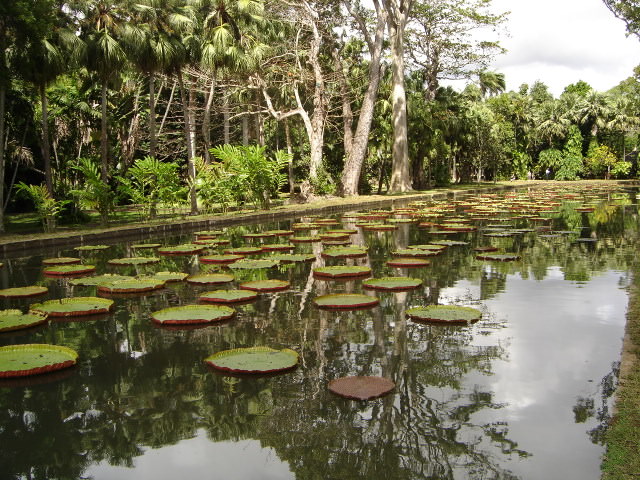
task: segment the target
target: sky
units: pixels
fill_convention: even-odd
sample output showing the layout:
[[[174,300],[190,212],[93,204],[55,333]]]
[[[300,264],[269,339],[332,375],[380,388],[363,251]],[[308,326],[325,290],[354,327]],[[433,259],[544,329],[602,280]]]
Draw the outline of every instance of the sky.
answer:
[[[492,5],[495,12],[511,11],[507,25],[508,34],[501,36],[501,43],[509,52],[497,58],[489,69],[505,74],[507,90],[517,90],[522,83],[531,84],[538,79],[546,84],[555,96],[559,96],[567,85],[583,80],[598,91],[606,91],[631,75],[634,67],[640,63],[640,39],[634,36],[626,37],[625,24],[611,13],[601,0],[493,0]]]

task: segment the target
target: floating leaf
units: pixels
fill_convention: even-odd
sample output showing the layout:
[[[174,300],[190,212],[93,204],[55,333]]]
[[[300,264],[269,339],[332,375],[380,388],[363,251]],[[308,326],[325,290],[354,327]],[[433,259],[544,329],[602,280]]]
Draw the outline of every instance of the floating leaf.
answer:
[[[65,276],[82,275],[90,273],[95,271],[95,266],[91,265],[57,265],[55,266],[48,267],[43,270],[43,274],[46,276]]]
[[[87,245],[75,247],[74,250],[79,251],[99,251],[108,249],[111,247],[108,245],[104,245],[100,244],[102,245]]]
[[[137,249],[156,249],[162,246],[161,245],[160,243],[145,243],[143,244],[137,244],[131,245],[132,248]]]
[[[322,256],[332,258],[353,258],[365,256],[368,254],[366,248],[353,246],[351,247],[334,247],[326,250],[322,252]]]
[[[95,286],[104,283],[110,283],[115,281],[131,279],[135,277],[129,276],[120,275],[112,274],[101,274],[103,275],[90,276],[71,280],[70,284],[74,286]]]
[[[206,248],[202,245],[194,244],[185,244],[169,247],[162,247],[157,250],[158,254],[165,255],[188,255],[201,253]]]
[[[476,259],[480,260],[497,261],[516,261],[520,259],[520,255],[510,254],[485,253],[487,254],[481,254],[476,256]]]
[[[45,294],[48,292],[48,287],[34,285],[32,286],[18,287],[3,289],[0,290],[0,297],[7,298],[11,298],[30,297]]]
[[[293,243],[309,243],[318,242],[322,240],[319,236],[295,236],[297,237],[292,237],[288,240]]]
[[[422,280],[408,277],[383,277],[381,278],[376,278],[363,281],[362,286],[369,289],[395,291],[401,291],[414,289],[422,285]]]
[[[232,275],[228,274],[213,273],[208,274],[199,274],[188,276],[186,280],[190,283],[203,284],[222,284],[231,282],[236,278]]]
[[[238,288],[260,292],[269,292],[280,291],[288,289],[290,285],[290,283],[286,281],[273,279],[271,280],[260,280],[245,282],[240,284]]]
[[[6,378],[26,376],[45,373],[69,367],[75,364],[78,356],[77,352],[67,347],[44,344],[26,344],[24,345],[15,345],[0,347],[0,378]]]
[[[469,243],[470,242],[451,240],[434,240],[429,243],[439,245],[454,246],[459,246],[468,245]]]
[[[314,276],[322,278],[333,278],[356,277],[369,276],[371,273],[371,268],[364,266],[344,266],[336,266],[320,267],[313,270]]]
[[[225,264],[229,264],[245,258],[243,255],[231,254],[219,254],[217,255],[211,255],[203,256],[199,257],[199,261],[202,263]]]
[[[490,246],[482,246],[474,248],[474,251],[482,253],[494,252],[498,250],[498,247]]]
[[[332,392],[336,394],[347,398],[361,400],[367,400],[379,397],[391,391],[395,388],[395,383],[387,378],[372,376],[352,376],[335,379],[329,382],[328,389]]]
[[[419,257],[419,258],[435,256],[441,254],[443,250],[430,250],[414,248],[407,248],[391,252],[392,256],[403,257]]]
[[[263,233],[268,234],[274,236],[290,236],[294,234],[295,233],[291,230],[270,230]]]
[[[244,246],[246,247],[229,248],[224,250],[224,253],[228,254],[249,255],[256,255],[262,253],[262,248],[258,247],[254,247]]]
[[[162,272],[157,272],[152,275],[152,277],[157,279],[168,283],[184,281],[189,275],[187,273],[179,272],[172,272],[164,271]]]
[[[135,278],[115,281],[110,283],[103,284],[99,284],[97,288],[99,292],[106,293],[138,293],[156,290],[164,287],[165,281],[155,278],[148,277],[146,278]]]
[[[218,303],[236,303],[252,301],[256,299],[258,295],[256,292],[248,290],[242,290],[240,289],[236,290],[230,289],[232,290],[217,290],[204,293],[200,295],[199,300],[207,302]]]
[[[151,318],[156,323],[164,325],[183,325],[218,322],[232,318],[236,312],[233,308],[219,305],[186,305],[182,306],[166,308],[152,313]]]
[[[291,244],[263,244],[262,247],[263,251],[267,252],[274,251],[290,251],[294,249],[295,249],[295,245]]]
[[[362,294],[330,294],[317,297],[312,301],[320,308],[329,309],[339,309],[344,310],[370,308],[379,304],[379,298]]]
[[[432,306],[416,307],[406,310],[406,315],[413,320],[419,321],[439,323],[472,323],[478,321],[481,317],[482,313],[478,310],[470,307],[455,306],[449,305],[430,305]]]
[[[112,265],[145,265],[150,264],[157,263],[161,260],[157,257],[128,257],[124,258],[112,259],[107,262]]]
[[[30,305],[30,310],[47,314],[54,317],[80,316],[87,315],[92,315],[102,313],[107,313],[113,308],[113,300],[96,297],[73,297],[68,298],[49,300],[44,302]]]
[[[388,266],[404,268],[414,268],[425,267],[430,265],[430,261],[420,258],[399,257],[386,262]]]
[[[271,268],[277,265],[279,263],[275,260],[263,259],[243,259],[235,262],[229,265],[229,268],[234,269],[252,269]]]
[[[53,258],[48,258],[42,260],[43,265],[67,265],[78,264],[81,262],[81,258],[69,257],[55,257]]]
[[[274,261],[285,263],[289,263],[306,262],[313,261],[317,258],[312,254],[276,254],[271,257]]]
[[[224,371],[234,373],[263,374],[289,370],[295,367],[298,363],[298,353],[289,349],[276,350],[268,347],[250,347],[222,351],[205,358],[206,363],[215,368]]]
[[[36,312],[23,313],[21,310],[13,309],[9,309],[7,310],[0,310],[0,332],[5,332],[28,328],[43,324],[47,322],[47,315],[42,313]]]

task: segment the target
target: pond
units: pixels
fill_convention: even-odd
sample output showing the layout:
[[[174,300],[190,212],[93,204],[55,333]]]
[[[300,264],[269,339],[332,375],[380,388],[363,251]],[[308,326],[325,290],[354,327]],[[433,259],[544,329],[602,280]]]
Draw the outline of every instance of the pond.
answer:
[[[638,242],[638,208],[635,189],[594,187],[573,190],[538,189],[502,194],[469,195],[445,201],[415,202],[391,211],[362,212],[228,228],[214,238],[230,240],[228,245],[210,245],[200,254],[164,255],[153,246],[141,249],[138,242],[120,242],[103,249],[68,249],[6,259],[0,273],[0,289],[41,284],[49,292],[34,298],[1,298],[2,308],[28,309],[31,304],[67,297],[98,296],[114,300],[111,313],[77,317],[56,317],[43,326],[1,334],[0,345],[45,343],[70,347],[79,354],[76,366],[51,373],[0,381],[0,470],[4,479],[140,479],[188,478],[271,479],[598,479],[604,429],[610,414],[624,332],[627,292]],[[43,260],[53,257],[75,257],[96,268],[91,274],[137,275],[167,272],[233,274],[234,280],[220,285],[176,281],[142,294],[97,292],[97,286],[82,286],[84,277],[43,275]],[[168,326],[151,321],[154,313],[168,307],[197,304],[203,292],[236,288],[242,282],[267,279],[287,281],[287,289],[259,294],[255,300],[233,305],[237,312],[232,319],[208,325]],[[276,375],[232,375],[207,366],[203,359],[220,351],[255,346],[291,349],[299,354],[298,366]],[[247,258],[258,259],[289,252],[309,254],[308,260],[262,268],[231,268],[202,258],[233,247],[280,245],[283,251],[270,250]],[[396,384],[390,393],[368,401],[346,399],[327,390],[329,382],[342,376],[384,376]],[[477,322],[453,324],[414,321],[405,315],[407,308],[437,304],[473,307],[483,314]],[[335,293],[356,293],[380,300],[374,307],[351,310],[318,309],[316,298]],[[402,276],[419,280],[417,288],[395,291],[364,289],[366,278]],[[365,248],[364,257],[326,256],[335,246],[299,240],[329,232],[325,240]],[[315,268],[353,264],[371,270],[359,276],[332,278],[314,274]],[[203,234],[144,240],[165,246],[182,245],[207,237]],[[396,267],[386,263],[401,256],[428,260],[426,267]],[[116,266],[108,261],[127,257],[158,257],[159,262]],[[477,259],[492,252],[477,251],[477,247],[496,247],[505,261]],[[418,244],[433,254],[425,258],[404,250]]]

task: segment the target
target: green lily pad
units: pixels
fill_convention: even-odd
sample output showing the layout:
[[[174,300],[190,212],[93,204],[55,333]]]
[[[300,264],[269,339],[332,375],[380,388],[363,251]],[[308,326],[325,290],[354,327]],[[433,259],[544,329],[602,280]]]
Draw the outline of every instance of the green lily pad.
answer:
[[[439,245],[454,246],[462,246],[470,244],[468,243],[470,242],[451,240],[434,240],[429,243]]]
[[[105,245],[99,244],[101,245],[87,245],[75,247],[74,250],[79,251],[99,251],[109,249],[110,247],[109,245]]]
[[[23,313],[21,310],[13,309],[9,309],[7,310],[0,310],[0,332],[12,331],[32,327],[43,324],[47,322],[47,315],[42,313],[36,312]]]
[[[446,245],[432,244],[419,244],[415,245],[410,245],[406,248],[410,249],[414,249],[440,252],[446,249],[447,247]]]
[[[30,310],[47,314],[53,317],[61,317],[91,315],[102,313],[107,313],[113,308],[113,300],[96,297],[72,297],[45,301],[45,302],[30,305]]]
[[[156,249],[162,246],[161,245],[160,243],[143,243],[141,244],[135,244],[131,245],[132,248],[137,249]]]
[[[211,255],[203,256],[199,257],[199,262],[203,263],[222,264],[229,264],[245,258],[245,255],[229,254],[218,254],[216,255]]]
[[[69,265],[78,264],[81,262],[81,258],[69,257],[55,257],[53,258],[48,258],[42,260],[43,265]]]
[[[320,240],[349,240],[351,235],[350,233],[336,232],[327,232],[319,234]]]
[[[43,274],[46,276],[65,276],[82,275],[94,272],[96,267],[92,265],[56,265],[54,266],[48,267],[43,270]]]
[[[224,249],[224,254],[250,255],[256,255],[262,253],[262,248],[256,247],[244,246],[246,247],[240,247]]]
[[[383,277],[381,278],[376,278],[363,281],[362,286],[368,289],[395,291],[403,291],[417,288],[423,283],[422,280],[408,277]]]
[[[322,252],[322,256],[332,258],[354,258],[366,256],[367,252],[366,248],[360,247],[355,247],[334,247],[326,250]]]
[[[320,236],[315,235],[317,236],[301,236],[291,237],[290,236],[289,241],[293,243],[310,243],[317,242],[321,241],[321,240]]]
[[[135,278],[116,281],[104,284],[99,284],[97,287],[98,291],[104,293],[138,293],[156,290],[164,287],[166,281],[155,278],[148,277],[146,278]]]
[[[364,230],[373,231],[390,231],[397,230],[398,226],[393,224],[375,223],[368,223],[368,224],[361,225]]]
[[[317,258],[312,254],[274,254],[271,258],[275,261],[282,263],[289,263],[306,262],[313,261]]]
[[[236,290],[232,289],[230,290],[216,290],[204,293],[200,295],[199,300],[206,302],[219,303],[225,304],[230,303],[248,302],[256,299],[258,295],[256,292],[248,290],[242,290],[238,289]]]
[[[279,263],[275,260],[263,259],[242,259],[228,265],[230,269],[252,269],[271,268],[277,265]]]
[[[162,247],[157,250],[158,254],[163,255],[188,255],[201,253],[206,248],[202,245],[194,244],[185,244],[168,247]]]
[[[208,274],[199,274],[188,276],[186,280],[190,283],[203,284],[222,284],[231,282],[236,278],[232,275],[228,274],[213,273]]]
[[[195,234],[196,238],[204,240],[209,239],[214,239],[218,237],[224,233],[222,230],[214,230],[212,231],[203,231],[195,232]]]
[[[45,373],[69,367],[75,364],[78,356],[77,352],[67,347],[44,344],[25,344],[23,345],[13,345],[0,347],[0,378],[7,378],[27,376]]]
[[[161,260],[157,257],[151,257],[130,257],[114,259],[109,260],[107,263],[113,265],[145,265],[157,263]]]
[[[371,268],[364,266],[345,266],[342,265],[338,266],[334,266],[320,267],[313,270],[314,277],[327,278],[341,278],[369,276],[372,272]]]
[[[351,376],[349,377],[344,377],[332,380],[328,385],[328,389],[333,393],[346,398],[361,400],[368,400],[379,397],[391,391],[395,388],[395,383],[387,378],[374,376]]]
[[[222,351],[209,356],[204,359],[207,364],[219,370],[235,373],[263,374],[289,370],[295,367],[298,363],[298,353],[289,349],[276,350],[268,347],[250,347]]]
[[[263,233],[268,234],[274,236],[290,236],[294,234],[295,233],[291,230],[270,230]]]
[[[291,244],[263,244],[262,247],[263,251],[267,252],[276,251],[290,251],[294,249],[295,249],[295,245]]]
[[[3,289],[0,290],[0,297],[5,298],[13,298],[30,297],[45,294],[48,292],[48,288],[43,286],[31,285],[33,286],[18,287]]]
[[[483,253],[494,252],[498,250],[498,247],[490,246],[480,246],[475,248],[474,247],[474,251],[481,253]]]
[[[346,246],[352,244],[351,240],[347,239],[345,240],[322,240],[323,247],[324,246],[332,247],[335,246]]]
[[[477,321],[481,318],[482,314],[479,310],[469,307],[446,305],[430,305],[432,306],[416,307],[406,310],[406,315],[413,320],[418,321],[455,324],[464,323],[473,323]]]
[[[244,234],[241,236],[245,239],[257,239],[266,238],[274,236],[273,234],[265,232],[259,232],[255,233],[250,233]]]
[[[485,254],[476,255],[476,259],[480,260],[497,261],[516,261],[521,259],[520,255],[509,254],[485,253]]]
[[[379,298],[362,294],[330,294],[317,297],[313,300],[317,307],[324,309],[337,309],[344,310],[370,308],[379,304]]]
[[[206,247],[215,247],[224,245],[228,245],[232,242],[229,241],[231,240],[218,238],[219,239],[198,239],[193,242],[195,244],[208,246]]]
[[[161,272],[157,272],[152,275],[153,278],[169,283],[184,281],[189,275],[189,274],[181,272],[174,272],[165,271]]]
[[[260,280],[245,282],[240,284],[239,287],[240,289],[249,290],[260,292],[272,292],[285,290],[289,288],[290,284],[289,282],[281,280],[272,279],[270,280]]]
[[[413,258],[405,257],[399,257],[386,262],[388,266],[403,268],[414,268],[425,267],[430,265],[430,261],[422,258],[418,258],[414,257]]]
[[[396,251],[391,252],[392,256],[403,257],[417,257],[421,258],[435,256],[441,254],[443,250],[432,250],[413,248],[407,248],[405,249],[400,249]]]
[[[90,276],[71,280],[70,284],[74,286],[94,286],[105,283],[111,283],[115,281],[125,280],[135,278],[131,276],[118,275],[114,274],[101,274],[103,275]]]
[[[227,320],[233,317],[236,312],[233,308],[219,305],[186,305],[182,306],[166,308],[152,313],[151,316],[153,322],[164,325],[184,325],[206,323],[212,323]]]

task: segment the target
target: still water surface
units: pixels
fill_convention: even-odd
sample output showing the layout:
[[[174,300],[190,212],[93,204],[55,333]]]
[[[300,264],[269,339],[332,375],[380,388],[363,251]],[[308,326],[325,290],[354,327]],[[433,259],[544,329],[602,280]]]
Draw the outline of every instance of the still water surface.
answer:
[[[169,330],[153,326],[149,313],[169,306],[197,303],[198,294],[214,289],[178,282],[150,295],[116,298],[113,314],[76,321],[52,322],[46,328],[0,337],[0,344],[49,343],[69,346],[80,352],[79,366],[50,376],[0,383],[0,477],[15,479],[163,479],[167,478],[236,479],[598,479],[603,425],[608,419],[623,335],[629,278],[638,240],[638,209],[634,191],[589,192],[555,206],[546,221],[515,218],[494,227],[496,219],[513,215],[502,208],[491,218],[473,220],[479,231],[442,236],[413,224],[400,224],[394,232],[373,232],[357,227],[351,217],[340,224],[358,230],[349,241],[368,248],[368,257],[356,260],[323,259],[319,243],[296,245],[296,252],[316,253],[316,261],[257,271],[234,271],[238,282],[258,277],[290,280],[290,290],[263,295],[255,302],[237,307],[238,316],[226,324],[188,330]],[[377,293],[381,306],[354,312],[322,311],[312,304],[314,296],[336,292],[362,292],[361,280],[335,282],[313,279],[313,267],[346,263],[371,266],[376,277],[402,274],[424,280],[421,288],[405,293]],[[218,351],[257,345],[292,348],[301,354],[298,369],[278,376],[236,378],[215,373],[202,364],[205,357]],[[48,256],[79,256],[70,249],[5,260],[1,288],[42,283],[51,289],[44,299],[95,294],[95,287],[71,287],[69,280],[43,278],[41,261]],[[140,254],[125,243],[102,252],[82,254],[85,263],[95,264],[99,272],[130,274],[169,270],[195,273],[211,269],[193,256],[163,257],[161,264],[136,268],[107,266],[107,259]],[[369,402],[348,401],[326,391],[329,380],[348,375],[383,375],[397,383],[393,393]],[[481,321],[469,326],[448,326],[414,323],[403,316],[407,307],[439,303],[472,306],[484,312]],[[469,243],[448,247],[428,268],[394,269],[385,264],[392,250],[445,238]],[[475,260],[474,246],[493,245],[522,256],[520,261],[506,263]],[[236,246],[262,241],[242,239],[242,233],[291,228],[291,222],[230,228],[224,234]],[[514,228],[529,229],[511,237],[489,237],[485,233]],[[34,300],[3,300],[3,308],[27,308]],[[157,240],[168,245],[192,241],[191,236]],[[586,203],[596,206],[593,212],[575,211]],[[459,205],[454,215],[464,216],[465,205]],[[286,242],[286,237],[262,242]]]

